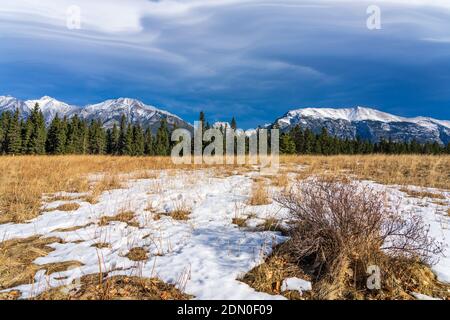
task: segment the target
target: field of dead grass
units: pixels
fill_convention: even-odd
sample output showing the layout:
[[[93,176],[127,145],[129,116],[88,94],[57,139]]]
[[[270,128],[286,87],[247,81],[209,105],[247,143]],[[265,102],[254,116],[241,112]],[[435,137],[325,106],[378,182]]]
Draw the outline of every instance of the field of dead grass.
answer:
[[[104,191],[121,187],[124,174],[131,173],[130,178],[151,178],[155,175],[150,170],[161,170],[182,169],[193,170],[206,167],[192,165],[176,166],[166,157],[143,157],[79,156],[29,156],[11,157],[0,157],[0,223],[24,222],[37,216],[43,211],[49,211],[42,207],[42,195],[64,191],[69,192],[90,192],[85,200],[92,202]],[[288,186],[288,174],[303,178],[316,174],[322,174],[353,176],[360,179],[367,179],[386,184],[411,185],[440,188],[450,190],[450,156],[374,156],[281,156],[281,169],[278,175],[261,179],[256,178],[253,185],[250,200],[253,205],[261,205],[269,203],[268,190],[269,185],[284,188]],[[37,257],[44,256],[53,250],[47,245],[60,239],[30,238],[0,242],[0,289],[30,282],[38,270],[45,269],[47,273],[57,272],[79,262],[73,261],[62,264],[39,266],[32,263]],[[273,266],[282,271],[282,275],[296,275],[299,271],[283,256],[281,260],[276,257],[254,271],[254,276],[250,273],[243,281],[264,292],[279,293],[279,279],[274,274]],[[92,281],[86,281],[86,296],[74,298],[111,297],[116,297],[116,288],[126,284],[136,288],[134,279],[124,281],[121,277],[113,280],[112,293],[97,284],[91,289]],[[160,286],[163,292],[169,291],[164,284],[150,281],[144,285],[132,295],[140,298],[187,298],[174,290],[169,297],[157,295],[161,292],[157,290]],[[249,166],[215,166],[217,177],[249,172]],[[133,224],[133,212],[124,212],[119,216],[105,218],[105,223],[117,220]],[[184,220],[188,218],[190,210],[181,205],[177,213],[172,213]],[[137,247],[129,253],[138,260],[144,259],[145,253]],[[93,182],[89,180],[92,174],[103,174],[102,178]],[[270,222],[264,230],[271,230],[276,226],[276,222]],[[56,210],[72,210],[76,207],[57,207]],[[245,221],[239,221],[237,217],[232,223],[243,225]],[[431,193],[420,193],[421,196],[430,197]],[[109,245],[100,242],[99,247]],[[38,298],[56,298],[47,296],[42,296]],[[9,298],[0,294],[0,299]]]
[[[103,191],[120,187],[120,181],[119,174],[129,173],[138,174],[136,178],[143,176],[148,177],[148,170],[167,169],[193,169],[205,167],[196,165],[175,166],[167,157],[123,157],[101,156],[72,156],[8,156],[0,157],[0,223],[15,222],[24,222],[35,217],[41,213],[42,195],[61,191],[72,192],[90,192],[90,196],[85,199],[93,203]],[[450,156],[395,156],[372,155],[368,156],[282,156],[280,161],[283,168],[279,179],[274,180],[276,184],[285,184],[285,172],[296,173],[303,177],[318,173],[351,175],[363,179],[369,179],[386,184],[412,185],[450,189]],[[229,175],[248,170],[248,166],[223,166],[217,168],[218,175]],[[89,174],[106,174],[104,178],[93,184],[89,182]]]
[[[318,173],[323,174],[353,176],[360,179],[372,180],[383,184],[410,185],[438,188],[450,190],[450,156],[446,155],[441,156],[411,155],[365,155],[363,156],[282,156],[281,163],[286,165],[287,172],[296,172],[301,176],[305,177]]]

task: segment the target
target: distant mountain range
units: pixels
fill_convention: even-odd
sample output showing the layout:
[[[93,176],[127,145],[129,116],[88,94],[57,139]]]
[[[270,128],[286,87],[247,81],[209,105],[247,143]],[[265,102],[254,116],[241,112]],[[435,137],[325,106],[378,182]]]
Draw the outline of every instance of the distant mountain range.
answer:
[[[308,108],[293,110],[288,112],[282,117],[277,119],[274,123],[283,131],[288,131],[298,125],[304,128],[308,128],[318,134],[325,127],[331,135],[343,138],[356,139],[357,137],[374,142],[380,141],[381,139],[397,141],[410,141],[415,140],[420,143],[431,142],[435,141],[441,144],[446,144],[450,143],[450,121],[438,120],[431,118],[423,117],[409,118],[401,117],[379,111],[374,109],[362,107],[357,107],[353,108],[338,109],[326,108]]]
[[[378,142],[382,139],[398,141],[410,141],[415,140],[421,143],[436,141],[441,144],[450,144],[450,121],[439,120],[425,117],[408,118],[397,116],[366,107],[356,107],[343,109],[325,108],[303,108],[290,111],[270,124],[261,127],[272,127],[276,125],[284,132],[288,131],[298,125],[318,133],[325,127],[331,135],[341,138],[356,139],[357,137],[374,142]],[[10,96],[0,96],[0,113],[7,111],[13,112],[18,109],[23,117],[28,117],[34,105],[38,103],[43,113],[47,126],[56,115],[71,117],[76,114],[81,118],[87,120],[100,119],[105,127],[112,127],[114,123],[119,123],[123,113],[132,123],[139,123],[144,127],[150,127],[154,133],[158,128],[162,119],[166,119],[170,128],[179,128],[194,129],[191,124],[177,116],[166,111],[145,104],[139,100],[127,98],[112,99],[97,104],[93,104],[82,107],[68,104],[47,96],[34,100],[23,101]],[[218,122],[213,126],[218,127],[230,126],[224,122]],[[248,129],[247,134],[255,132]]]
[[[48,126],[57,113],[60,118],[65,117],[69,118],[77,114],[80,118],[88,120],[95,119],[100,119],[104,126],[108,128],[112,127],[114,123],[119,124],[123,113],[131,123],[139,123],[146,128],[150,127],[154,134],[159,127],[162,119],[166,119],[170,129],[175,127],[180,128],[192,129],[192,125],[177,116],[153,106],[149,106],[138,100],[126,98],[122,98],[109,100],[96,104],[89,105],[82,107],[71,105],[57,100],[51,97],[45,96],[37,100],[31,100],[23,101],[10,96],[0,96],[0,113],[7,111],[13,112],[18,108],[22,117],[27,118],[30,114],[35,104],[38,103]]]

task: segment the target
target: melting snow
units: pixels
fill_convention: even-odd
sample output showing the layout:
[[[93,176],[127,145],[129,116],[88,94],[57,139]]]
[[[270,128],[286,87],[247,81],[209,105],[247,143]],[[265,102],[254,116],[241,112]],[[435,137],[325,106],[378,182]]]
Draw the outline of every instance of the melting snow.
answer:
[[[258,292],[236,279],[261,263],[271,253],[273,246],[288,239],[276,232],[249,232],[248,228],[258,226],[268,218],[276,218],[286,223],[288,213],[275,203],[263,206],[250,206],[246,204],[252,184],[252,173],[218,178],[212,170],[189,172],[155,172],[157,178],[152,179],[130,180],[125,188],[104,192],[95,205],[77,199],[77,194],[59,194],[72,197],[74,200],[45,203],[44,208],[56,208],[62,203],[75,202],[81,206],[72,212],[56,211],[47,212],[25,224],[0,224],[0,238],[4,240],[29,237],[35,235],[61,238],[63,242],[49,245],[56,250],[35,260],[36,265],[73,260],[81,262],[84,266],[46,276],[44,272],[37,272],[34,285],[24,285],[5,290],[20,289],[23,298],[31,297],[51,287],[66,285],[83,275],[99,272],[99,256],[102,270],[110,271],[110,275],[157,277],[165,282],[174,284],[197,299],[285,299],[281,297]],[[388,187],[364,181],[378,188],[388,188],[392,201],[401,201],[400,209],[405,212],[415,212],[422,215],[429,224],[434,237],[446,244],[444,255],[433,269],[441,281],[450,283],[450,218],[446,213],[450,205],[450,193],[444,192],[446,200],[438,204],[426,199],[411,198],[398,190],[398,186]],[[99,225],[99,219],[103,216],[114,216],[123,211],[133,211],[139,226],[118,222],[111,222],[107,225]],[[178,221],[160,213],[169,212],[181,206],[188,207],[191,212],[187,221]],[[144,248],[150,257],[147,261],[137,262],[129,260],[125,255],[134,247]],[[300,279],[288,279],[282,284],[286,290],[310,290],[310,284]],[[236,217],[247,219],[247,228],[241,228],[231,222]],[[107,242],[111,247],[98,249],[92,245]],[[62,231],[70,227],[72,231]],[[44,197],[48,202],[52,198]]]

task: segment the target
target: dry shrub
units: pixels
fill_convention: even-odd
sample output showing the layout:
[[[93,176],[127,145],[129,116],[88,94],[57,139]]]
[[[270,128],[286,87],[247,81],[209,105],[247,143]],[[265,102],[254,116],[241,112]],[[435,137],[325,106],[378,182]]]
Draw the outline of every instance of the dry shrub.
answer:
[[[413,214],[405,215],[400,213],[387,203],[385,193],[353,181],[319,177],[296,184],[290,191],[280,195],[277,201],[290,211],[295,224],[291,231],[290,251],[300,264],[305,265],[318,280],[317,298],[336,299],[349,297],[356,290],[366,290],[365,286],[367,277],[366,272],[368,266],[374,265],[379,266],[383,273],[397,271],[399,262],[407,261],[422,264],[433,263],[432,256],[442,252],[440,244],[430,237],[428,228],[419,216]],[[384,274],[386,279],[390,274]]]
[[[247,203],[252,206],[263,205],[267,205],[272,203],[272,202],[269,196],[267,187],[264,181],[262,181],[258,180],[258,181],[253,182],[251,193]]]
[[[35,299],[40,300],[187,300],[193,297],[179,291],[175,286],[167,284],[158,279],[152,278],[147,278],[120,276],[116,276],[110,277],[106,274],[93,274],[84,276],[80,279],[81,287],[68,293],[65,289],[65,287],[53,288],[37,296]]]
[[[148,255],[146,250],[144,248],[137,247],[130,249],[130,250],[126,256],[129,259],[133,261],[144,261],[148,259]]]

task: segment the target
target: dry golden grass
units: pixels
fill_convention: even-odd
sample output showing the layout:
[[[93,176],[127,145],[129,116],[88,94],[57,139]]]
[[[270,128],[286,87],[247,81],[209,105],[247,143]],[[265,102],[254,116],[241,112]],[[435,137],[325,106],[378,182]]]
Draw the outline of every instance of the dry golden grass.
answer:
[[[263,223],[257,227],[258,230],[263,231],[276,231],[284,233],[285,231],[281,226],[280,222],[278,219],[271,217],[270,217],[266,219],[265,218],[264,223]]]
[[[51,231],[54,232],[70,232],[78,230],[83,229],[93,224],[94,223],[89,223],[81,226],[77,226],[66,228],[59,228]]]
[[[31,219],[39,215],[43,194],[51,194],[62,191],[73,192],[92,192],[92,197],[85,199],[95,203],[96,197],[104,191],[109,189],[120,188],[121,184],[118,178],[118,174],[137,172],[142,172],[143,170],[196,168],[200,168],[203,166],[176,166],[166,157],[123,157],[101,156],[4,156],[0,157],[0,223],[15,222],[23,222]],[[105,178],[91,186],[88,180],[88,175],[93,173],[106,174]]]
[[[258,180],[253,182],[253,184],[250,196],[247,203],[248,204],[252,206],[262,205],[266,205],[272,203],[268,193],[267,187],[265,182],[261,180]]]
[[[68,293],[63,287],[57,288],[53,288],[43,293],[36,297],[37,300],[188,300],[192,297],[181,292],[174,286],[165,283],[158,279],[152,278],[147,278],[120,276],[109,277],[105,274],[99,276],[99,274],[87,275],[81,278],[81,288]]]
[[[66,203],[68,204],[63,204],[55,208],[50,209],[46,209],[44,210],[48,212],[53,211],[72,211],[76,210],[81,206],[77,203]]]
[[[174,210],[170,212],[156,213],[153,218],[155,221],[160,220],[162,216],[166,216],[170,217],[175,220],[181,221],[185,221],[189,220],[189,216],[191,212],[191,210],[189,209],[174,209]]]
[[[122,222],[126,223],[130,226],[137,227],[139,227],[139,224],[137,222],[133,221],[135,213],[131,211],[123,211],[114,216],[105,216],[101,217],[99,222],[99,226],[105,226],[114,221],[118,222]]]
[[[37,265],[32,262],[39,257],[45,256],[54,249],[48,246],[50,243],[61,243],[61,239],[55,238],[42,238],[38,236],[34,236],[26,239],[17,239],[5,241],[0,244],[0,290],[24,284],[28,284],[32,283],[36,272],[40,270],[46,270],[48,275],[49,274],[66,270],[70,267],[75,265],[80,266],[80,262],[72,261],[43,265]]]
[[[148,259],[148,255],[146,250],[142,248],[138,247],[137,247],[130,249],[130,250],[126,256],[129,259],[133,261],[145,261]]]
[[[285,189],[286,188],[289,186],[289,179],[287,174],[282,172],[278,175],[268,177],[271,181],[272,186],[273,186]]]
[[[0,293],[0,300],[18,300],[20,298],[21,294],[19,291],[13,290],[15,291],[12,291]]]
[[[184,210],[178,209],[176,210],[175,210],[170,213],[170,217],[171,217],[176,220],[182,221],[183,220],[188,220],[189,218],[190,211],[188,210]]]
[[[300,267],[292,260],[290,256],[283,251],[282,246],[276,248],[271,256],[267,258],[265,262],[246,273],[240,280],[256,290],[260,292],[265,292],[273,295],[277,295],[281,294],[289,299],[298,300],[309,298],[311,295],[308,291],[301,296],[298,292],[290,291],[281,293],[281,286],[284,279],[292,277],[296,277],[310,281],[310,277],[304,273]]]
[[[236,217],[232,219],[232,223],[238,226],[239,227],[245,227],[246,225],[247,220],[246,218]]]
[[[0,157],[0,223],[15,222],[24,222],[40,215],[43,194],[51,194],[62,191],[73,192],[91,192],[90,196],[85,199],[93,203],[104,190],[119,188],[123,185],[119,178],[119,174],[139,172],[136,177],[141,178],[153,178],[152,174],[145,171],[163,169],[196,169],[208,167],[204,165],[190,165],[176,166],[166,157],[123,157],[101,156],[6,156]],[[370,155],[366,156],[282,156],[280,160],[281,164],[287,167],[287,171],[296,172],[306,177],[312,174],[328,172],[335,174],[340,173],[347,175],[354,175],[359,178],[374,180],[381,183],[389,184],[412,185],[450,189],[450,156],[415,156],[411,155],[397,156]],[[225,176],[250,171],[250,166],[208,166],[216,168],[217,173]],[[104,178],[93,185],[89,183],[88,174],[106,174]],[[297,169],[299,165],[306,166],[304,170]]]
[[[417,198],[424,198],[439,199],[443,200],[447,198],[445,196],[441,194],[424,191],[410,190],[412,189],[405,188],[401,188],[400,191],[405,193],[412,197]]]
[[[311,274],[308,264],[299,264],[291,255],[288,248],[289,244],[288,242],[274,248],[272,255],[268,257],[264,263],[251,270],[247,273],[239,280],[249,285],[257,291],[264,292],[271,294],[281,294],[287,298],[292,300],[321,299],[323,295],[321,291],[323,289],[316,281],[314,274]],[[353,299],[360,300],[364,299],[375,300],[413,300],[415,299],[411,292],[421,293],[429,296],[442,298],[446,300],[450,299],[450,286],[439,282],[434,274],[429,267],[419,263],[411,263],[411,261],[398,261],[391,270],[387,270],[383,273],[382,290],[362,290],[349,286],[346,290],[346,296],[342,299]],[[302,295],[295,291],[281,292],[281,285],[283,280],[292,277],[297,277],[305,280],[312,281],[312,291],[303,293]]]
[[[96,243],[91,246],[94,247],[98,249],[111,248],[111,244],[103,242],[98,242],[100,243]]]
[[[162,214],[165,215],[170,216],[172,219],[181,221],[185,221],[189,219],[189,215],[191,214],[192,210],[192,208],[183,200],[178,200],[174,201],[174,209],[168,213]]]
[[[432,187],[446,189],[450,189],[450,155],[437,156],[415,155],[366,155],[363,156],[283,156],[280,162],[289,167],[300,165],[305,166],[304,170],[298,172],[301,177],[307,177],[312,174],[323,173],[353,175],[361,179],[372,180],[384,184],[413,185],[427,187]]]

